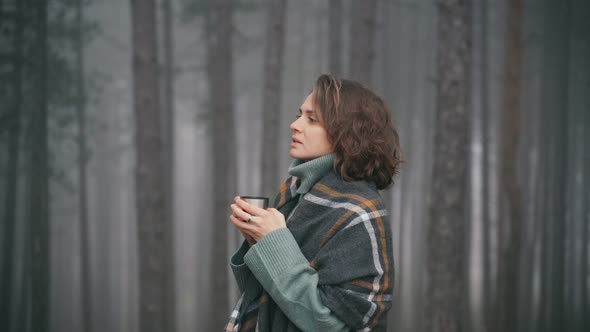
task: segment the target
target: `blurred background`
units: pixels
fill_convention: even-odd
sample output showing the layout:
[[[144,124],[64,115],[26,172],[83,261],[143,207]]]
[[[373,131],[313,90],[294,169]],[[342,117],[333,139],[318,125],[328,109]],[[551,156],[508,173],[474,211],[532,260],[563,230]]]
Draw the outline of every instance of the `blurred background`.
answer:
[[[0,0],[0,330],[8,332],[41,331],[221,331],[238,296],[227,260],[242,240],[229,223],[229,205],[235,194],[272,196],[287,175],[290,125],[318,75],[327,72],[362,81],[386,99],[400,133],[405,162],[393,188],[385,191],[393,233],[396,274],[394,305],[388,316],[387,331],[589,331],[590,260],[590,1],[582,0]]]

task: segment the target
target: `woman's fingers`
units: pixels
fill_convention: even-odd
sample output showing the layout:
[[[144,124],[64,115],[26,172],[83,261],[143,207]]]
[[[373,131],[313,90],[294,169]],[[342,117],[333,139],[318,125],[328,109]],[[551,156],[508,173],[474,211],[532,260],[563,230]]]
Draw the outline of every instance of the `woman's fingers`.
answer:
[[[248,223],[244,222],[244,221],[239,219],[234,215],[230,215],[230,219],[235,226],[242,232],[244,232],[248,233],[252,230],[253,226]]]
[[[232,214],[231,216],[230,214],[230,219],[232,222],[244,237],[247,241],[250,246],[253,246],[256,242],[253,237],[250,233],[248,229],[252,229],[252,225],[250,225],[239,219]]]
[[[273,208],[268,210],[262,209],[250,204],[238,197],[235,197],[235,204],[230,204],[233,214],[230,218],[232,222],[241,231],[250,236],[253,240],[258,241],[267,234],[277,229],[286,227],[285,217],[277,210]],[[251,222],[245,222],[249,220]]]
[[[233,215],[230,215],[230,219],[232,222],[241,233],[248,239],[248,238],[255,242],[260,238],[262,237],[260,231],[260,226],[252,223],[247,223],[239,219]]]
[[[232,211],[234,216],[238,217],[242,221],[248,221],[248,219],[252,216],[241,208],[236,204],[231,204],[230,207]]]
[[[262,209],[247,202],[242,199],[238,196],[235,199],[236,204],[243,210],[249,214],[255,216],[263,216],[268,213],[265,209]]]

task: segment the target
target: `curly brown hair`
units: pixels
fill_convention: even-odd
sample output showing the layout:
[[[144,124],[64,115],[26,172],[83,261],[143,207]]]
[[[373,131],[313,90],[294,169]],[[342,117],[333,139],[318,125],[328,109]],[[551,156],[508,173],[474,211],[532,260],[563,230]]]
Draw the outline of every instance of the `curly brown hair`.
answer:
[[[393,184],[393,178],[398,172],[401,162],[401,152],[398,133],[395,128],[389,111],[380,97],[358,82],[346,79],[339,79],[329,74],[323,74],[317,79],[313,91],[314,104],[320,111],[320,120],[326,130],[336,156],[334,163],[335,170],[346,180],[361,179],[375,182],[378,189],[384,189]]]

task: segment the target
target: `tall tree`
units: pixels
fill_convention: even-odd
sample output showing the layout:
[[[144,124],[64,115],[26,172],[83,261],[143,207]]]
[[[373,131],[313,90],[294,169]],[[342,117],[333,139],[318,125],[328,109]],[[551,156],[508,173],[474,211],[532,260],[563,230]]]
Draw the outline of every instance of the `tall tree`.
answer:
[[[279,180],[279,172],[278,168],[279,152],[280,123],[281,95],[284,43],[284,38],[286,11],[286,0],[277,0],[271,2],[269,10],[265,57],[264,73],[265,77],[264,83],[263,112],[263,135],[262,144],[265,152],[261,154],[262,176],[262,194],[268,196],[275,194],[276,186]]]
[[[480,52],[480,104],[481,113],[480,120],[482,152],[481,172],[482,176],[481,198],[482,206],[481,216],[482,220],[482,293],[481,308],[484,330],[489,332],[494,317],[490,314],[491,304],[493,302],[491,288],[491,249],[490,245],[491,241],[491,218],[489,205],[490,189],[490,172],[489,172],[491,160],[490,154],[491,150],[490,124],[489,87],[488,83],[490,70],[489,56],[488,19],[488,14],[489,2],[486,0],[481,0],[479,6],[480,12],[480,16],[479,20],[481,25],[479,38],[481,47]]]
[[[570,121],[572,128],[568,131],[574,134],[570,142],[579,148],[572,153],[577,161],[573,170],[569,173],[573,189],[568,201],[571,202],[571,207],[567,210],[572,211],[570,221],[578,226],[573,226],[571,232],[574,241],[568,240],[573,246],[573,254],[571,266],[573,279],[570,286],[571,305],[573,310],[566,310],[569,314],[566,320],[569,324],[565,329],[571,331],[585,331],[590,330],[590,320],[587,314],[590,309],[588,305],[589,286],[587,282],[589,275],[588,253],[590,252],[590,243],[589,239],[590,223],[590,166],[590,140],[590,81],[590,40],[587,35],[590,30],[590,22],[587,18],[590,13],[590,2],[582,0],[573,0],[571,4],[571,26],[570,43],[571,51],[569,67],[570,105]]]
[[[236,140],[234,118],[233,64],[232,60],[233,0],[208,0],[208,7],[209,13],[206,17],[207,55],[207,73],[209,85],[209,94],[212,161],[213,202],[212,207],[216,217],[211,224],[211,265],[209,269],[212,295],[209,305],[209,321],[206,330],[211,331],[222,329],[226,322],[229,309],[229,283],[227,263],[228,257],[228,222],[216,218],[226,218],[225,212],[228,206],[236,192]]]
[[[173,229],[172,221],[166,218],[165,201],[164,171],[162,165],[162,130],[160,120],[159,90],[155,10],[154,0],[131,0],[132,39],[133,51],[133,101],[135,119],[136,171],[135,169],[136,201],[138,224],[139,261],[139,301],[140,305],[139,318],[141,331],[169,331],[173,329],[175,316],[170,297],[175,295],[172,233]]]
[[[501,138],[500,194],[498,234],[498,270],[497,281],[498,297],[495,310],[495,319],[498,324],[497,329],[501,331],[518,331],[518,294],[520,258],[522,238],[522,229],[523,203],[517,171],[520,133],[520,113],[522,58],[522,32],[523,0],[512,0],[507,1],[509,16],[505,39],[505,50],[502,111]]]
[[[366,0],[364,1],[352,1],[351,5],[350,34],[350,52],[349,75],[354,79],[366,84],[372,83],[372,73],[375,56],[375,39],[377,0]]]
[[[83,0],[76,0],[76,23],[77,27],[75,39],[77,84],[77,100],[76,111],[78,126],[78,183],[79,187],[78,192],[79,207],[80,257],[80,270],[81,284],[80,289],[82,318],[81,316],[81,325],[85,331],[92,332],[93,330],[91,315],[92,310],[91,306],[90,277],[90,260],[88,226],[87,189],[87,181],[86,168],[87,164],[86,123],[86,93],[84,69],[84,31]]]
[[[36,43],[35,57],[33,61],[34,71],[36,73],[35,84],[36,95],[32,109],[31,122],[32,145],[30,171],[30,192],[29,215],[31,227],[31,293],[32,299],[31,306],[31,331],[36,332],[49,331],[49,281],[50,275],[49,256],[49,208],[48,204],[49,196],[48,135],[48,123],[47,119],[48,107],[47,61],[48,57],[47,19],[48,5],[47,0],[35,1],[33,6],[34,18],[34,27]]]
[[[590,25],[585,17],[590,13],[590,3],[583,1],[571,0],[571,8],[569,41],[568,80],[568,121],[567,128],[568,142],[567,151],[568,163],[566,189],[566,243],[565,254],[566,258],[565,297],[565,325],[562,329],[568,331],[587,331],[588,327],[584,328],[584,321],[589,321],[586,311],[582,311],[582,296],[588,289],[586,282],[588,276],[587,271],[587,260],[583,260],[583,254],[587,241],[587,235],[585,231],[589,220],[584,216],[589,216],[590,207],[584,204],[585,179],[589,173],[584,167],[585,147],[588,141],[584,136],[584,132],[590,123],[588,115],[590,107],[590,41],[587,37]]]
[[[174,71],[174,48],[173,17],[174,9],[172,0],[162,0],[163,58],[161,89],[163,99],[162,102],[161,115],[163,144],[162,161],[164,172],[165,217],[173,226],[175,222],[174,203],[175,199],[175,146],[174,142],[175,124],[175,104],[174,100],[175,88],[174,82],[175,78]],[[174,292],[168,294],[166,307],[175,308],[175,299]],[[171,319],[169,328],[173,330],[175,327],[175,320]],[[174,272],[168,275],[172,282],[174,279]],[[170,249],[174,252],[174,246]],[[174,263],[171,266],[173,272]]]
[[[174,216],[174,202],[175,198],[174,191],[174,170],[175,166],[174,139],[175,126],[174,79],[174,45],[173,22],[173,14],[174,8],[171,0],[162,0],[162,27],[163,31],[162,36],[163,45],[162,82],[162,101],[161,116],[164,146],[163,151],[163,165],[165,173],[165,188],[166,208],[167,218],[173,223],[175,219]]]
[[[564,288],[565,268],[565,222],[567,218],[566,188],[565,181],[567,173],[568,161],[566,153],[568,149],[568,112],[562,111],[569,101],[568,71],[564,69],[569,67],[569,36],[571,25],[571,0],[557,2],[547,1],[544,5],[545,22],[549,22],[544,28],[544,34],[542,114],[544,118],[543,149],[544,162],[547,168],[546,178],[544,216],[544,237],[542,246],[543,265],[544,269],[541,296],[541,326],[544,331],[557,331],[565,326]]]
[[[15,237],[15,227],[17,223],[16,215],[18,184],[18,164],[20,152],[22,95],[22,62],[23,14],[24,16],[22,1],[17,1],[13,12],[3,12],[4,20],[12,18],[13,22],[12,58],[13,69],[11,83],[11,112],[8,116],[8,131],[7,154],[8,158],[7,175],[8,180],[5,197],[3,238],[2,245],[2,271],[0,291],[0,329],[10,332],[10,316],[12,304],[12,290]],[[0,22],[1,26],[6,22]]]
[[[341,75],[342,65],[342,18],[343,6],[341,0],[329,0],[329,68],[330,72],[337,75]]]
[[[466,302],[466,254],[465,229],[467,221],[466,190],[468,181],[470,116],[469,109],[471,53],[471,8],[469,0],[443,0],[438,2],[439,18],[438,27],[437,72],[437,111],[435,128],[434,157],[431,197],[429,210],[430,216],[427,227],[426,288],[427,295],[424,331],[462,331],[465,317],[468,312]]]

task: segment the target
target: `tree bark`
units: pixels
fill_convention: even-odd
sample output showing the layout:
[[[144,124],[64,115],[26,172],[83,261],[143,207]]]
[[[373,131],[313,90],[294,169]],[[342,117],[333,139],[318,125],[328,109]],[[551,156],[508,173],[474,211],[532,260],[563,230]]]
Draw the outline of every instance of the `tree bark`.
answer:
[[[49,197],[48,130],[47,118],[48,108],[47,63],[48,51],[47,24],[47,16],[48,4],[46,0],[36,2],[33,8],[36,38],[36,50],[34,60],[34,70],[36,74],[35,87],[37,95],[34,102],[31,127],[32,141],[30,187],[30,193],[31,255],[31,294],[32,298],[31,317],[31,331],[36,332],[49,331],[49,290],[50,268],[49,210],[48,201]]]
[[[80,289],[81,305],[81,324],[84,331],[93,332],[90,281],[90,258],[88,228],[87,187],[87,181],[86,168],[87,164],[86,141],[86,117],[85,113],[86,103],[86,93],[84,71],[84,33],[83,0],[76,0],[76,24],[78,28],[75,41],[77,74],[77,103],[78,141],[78,158],[79,208],[80,264],[81,269],[80,273],[81,281]]]
[[[161,112],[161,116],[163,135],[163,165],[165,173],[165,189],[166,209],[167,219],[174,224],[175,216],[174,210],[175,192],[174,174],[175,164],[174,140],[175,126],[175,105],[174,101],[175,87],[174,82],[175,78],[174,71],[174,58],[173,7],[172,0],[162,0],[163,55],[162,78],[162,94],[163,98]]]
[[[12,303],[12,286],[14,266],[15,227],[17,223],[16,215],[18,188],[18,166],[20,154],[21,119],[22,99],[22,55],[23,15],[24,15],[22,2],[18,1],[12,16],[14,23],[14,33],[12,42],[14,58],[13,62],[12,91],[12,111],[9,117],[7,152],[8,157],[7,176],[8,182],[6,190],[4,217],[4,236],[3,240],[2,277],[2,284],[0,288],[0,328],[6,331],[10,331],[10,318]],[[7,16],[6,12],[1,14]]]
[[[375,38],[376,20],[377,0],[365,0],[363,1],[352,1],[351,5],[350,44],[350,53],[349,74],[351,78],[365,84],[372,84],[372,75],[373,65],[375,58]]]
[[[571,30],[568,38],[570,49],[568,73],[569,89],[569,131],[568,143],[572,150],[568,150],[571,166],[567,173],[569,177],[568,186],[568,193],[566,202],[570,204],[567,209],[569,215],[567,244],[569,248],[565,256],[569,258],[567,300],[565,309],[566,315],[565,320],[568,325],[563,329],[569,331],[586,331],[590,329],[588,315],[587,298],[589,289],[587,284],[588,276],[588,225],[590,225],[590,206],[588,201],[589,185],[588,181],[590,165],[589,143],[590,107],[590,41],[587,37],[590,27],[590,23],[587,18],[590,13],[590,3],[583,0],[571,0],[570,18]]]
[[[135,172],[136,200],[138,227],[139,259],[139,304],[140,331],[171,331],[175,317],[173,303],[169,299],[174,296],[173,232],[172,220],[167,219],[165,195],[165,176],[162,163],[163,155],[162,132],[160,117],[159,89],[155,11],[154,0],[131,0],[132,39],[133,47],[133,102],[135,117],[136,168]]]
[[[263,153],[261,153],[262,177],[262,195],[271,197],[276,193],[278,184],[280,180],[278,167],[279,155],[280,120],[282,76],[284,45],[284,37],[286,14],[286,0],[271,1],[268,19],[267,42],[265,56],[264,74],[265,76],[264,84],[263,109],[263,136],[262,141]]]
[[[587,283],[587,279],[590,273],[587,262],[588,262],[590,249],[590,177],[587,172],[584,178],[584,193],[582,197],[583,201],[582,203],[585,207],[584,212],[585,218],[581,221],[582,225],[581,243],[582,243],[581,252],[582,250],[580,261],[582,262],[580,283],[578,285],[582,291],[580,297],[580,318],[581,332],[590,329],[590,321],[585,313],[589,312],[590,308],[589,301],[589,288]],[[584,132],[585,139],[582,141],[586,142],[590,141],[590,115],[585,111]],[[590,169],[590,144],[585,144],[583,165],[585,170]]]
[[[175,93],[174,54],[174,39],[173,26],[174,9],[172,0],[163,0],[162,5],[163,33],[163,72],[162,87],[163,105],[161,109],[162,133],[163,141],[162,164],[164,171],[164,189],[165,217],[173,227],[175,223],[175,211],[174,207],[175,197],[175,144],[174,140],[175,126],[175,106],[174,97]],[[175,311],[175,287],[172,287],[172,292],[167,294],[166,305],[170,310],[171,317],[169,328],[174,331],[176,323],[173,315]],[[171,272],[168,276],[171,284],[175,285],[174,279],[175,273],[174,274],[175,265],[173,261],[171,263]],[[172,256],[174,258],[174,245],[171,243]]]
[[[522,209],[523,202],[520,185],[520,180],[517,175],[520,134],[520,111],[522,59],[522,30],[523,0],[511,0],[507,2],[509,13],[508,26],[505,37],[504,87],[501,134],[501,156],[500,182],[499,187],[501,191],[499,208],[498,247],[498,298],[495,320],[498,320],[500,331],[516,331],[518,327],[519,273],[522,242]]]
[[[590,29],[590,25],[584,26],[585,17],[589,14],[588,10],[584,12],[584,5],[576,0],[572,0],[570,24],[571,28],[567,37],[570,49],[567,71],[568,75],[568,111],[567,136],[568,140],[567,153],[568,163],[565,199],[567,204],[565,224],[566,228],[565,277],[565,318],[566,325],[561,328],[567,331],[583,331],[582,323],[586,315],[581,310],[581,296],[587,287],[579,279],[586,280],[587,276],[583,269],[588,264],[580,258],[585,244],[583,240],[585,224],[584,215],[584,169],[583,164],[585,139],[583,134],[585,122],[584,114],[588,112],[590,97],[586,96],[590,90],[590,42],[585,36]],[[589,4],[586,9],[590,9]]]
[[[209,325],[206,330],[211,331],[222,329],[227,321],[230,310],[229,302],[228,239],[228,224],[226,212],[236,192],[236,157],[237,159],[234,118],[233,64],[232,55],[233,4],[231,0],[208,0],[210,13],[207,17],[206,30],[208,41],[207,70],[209,86],[211,144],[213,171],[212,177],[213,189],[212,193],[214,217],[211,224],[211,243],[210,290],[212,294],[208,308]]]
[[[494,303],[491,290],[491,248],[490,243],[491,229],[491,219],[489,206],[490,192],[489,181],[490,183],[490,140],[489,127],[490,123],[489,96],[489,86],[488,82],[490,69],[489,70],[488,47],[488,0],[482,0],[480,4],[481,36],[480,34],[481,52],[481,105],[482,171],[482,189],[481,193],[482,209],[482,268],[483,274],[482,279],[482,288],[483,286],[481,308],[484,330],[488,332],[492,331],[493,317],[490,313],[492,303]]]
[[[426,331],[461,331],[465,328],[464,323],[468,313],[465,292],[467,286],[465,227],[467,220],[466,191],[468,179],[470,118],[469,111],[471,52],[471,15],[470,0],[448,0],[438,2],[439,18],[438,24],[437,77],[437,110],[434,146],[434,170],[432,182],[432,197],[429,210],[430,216],[427,233],[428,244],[426,261],[427,269],[426,284],[427,300],[424,324]]]
[[[590,104],[590,56],[590,41],[587,37],[590,26],[590,22],[587,18],[590,11],[590,3],[583,0],[574,0],[572,7],[573,34],[571,39],[576,51],[572,50],[579,61],[572,63],[571,70],[575,71],[577,80],[571,86],[579,88],[578,101],[576,108],[580,125],[580,138],[578,142],[580,146],[580,171],[582,179],[579,184],[581,188],[581,217],[579,221],[580,227],[579,241],[580,245],[580,256],[578,260],[580,267],[580,273],[577,284],[573,287],[579,293],[577,323],[575,327],[582,331],[590,330],[590,320],[587,315],[590,309],[588,298],[590,294],[590,288],[587,281],[590,275],[590,271],[588,262],[590,250],[590,171],[590,144],[586,143],[590,141]],[[578,68],[584,68],[581,72]]]
[[[545,16],[545,22],[552,22],[545,26],[545,52],[542,104],[542,111],[546,117],[545,130],[544,134],[547,138],[547,143],[543,147],[548,169],[546,176],[547,180],[545,209],[546,221],[546,230],[549,242],[541,244],[549,250],[542,257],[544,264],[548,264],[546,271],[544,289],[546,298],[541,314],[543,327],[548,331],[556,331],[562,329],[565,325],[564,299],[565,241],[565,223],[566,217],[565,184],[567,165],[567,158],[566,153],[568,144],[567,135],[568,113],[561,111],[569,101],[568,72],[563,68],[568,68],[569,50],[569,34],[571,13],[570,8],[571,4],[569,0],[561,2],[547,2]]]

